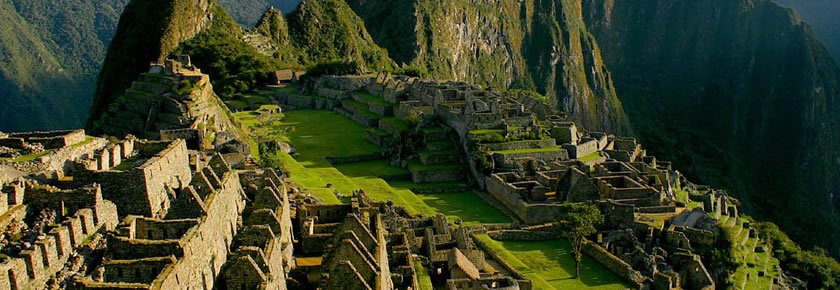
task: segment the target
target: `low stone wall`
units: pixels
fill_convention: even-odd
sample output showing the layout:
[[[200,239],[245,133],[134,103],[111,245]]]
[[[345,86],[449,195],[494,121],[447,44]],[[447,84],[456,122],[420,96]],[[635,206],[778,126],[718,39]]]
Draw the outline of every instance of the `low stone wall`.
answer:
[[[337,90],[324,87],[319,87],[315,90],[316,95],[324,97],[331,99],[338,100],[344,99],[348,97],[349,93],[345,91]]]
[[[379,146],[383,147],[386,145],[388,137],[389,138],[391,138],[391,136],[385,135],[379,135],[369,131],[365,131],[365,138],[369,141]]]
[[[432,183],[451,182],[461,180],[465,178],[464,168],[453,168],[449,169],[431,170],[421,171],[411,170],[412,179],[414,183]]]
[[[394,115],[394,107],[389,105],[390,106],[385,106],[375,103],[369,101],[361,97],[356,94],[350,94],[352,99],[358,102],[363,103],[368,105],[370,111],[381,116],[390,116]]]
[[[640,213],[672,213],[676,211],[676,206],[672,205],[668,206],[660,206],[644,207],[640,207],[636,210]]]
[[[305,96],[283,92],[278,92],[275,97],[279,105],[285,105],[284,110],[299,109],[328,110],[340,105],[340,100],[330,99],[321,97]]]
[[[324,159],[334,165],[339,164],[361,162],[377,160],[382,158],[382,154],[372,154],[368,155],[362,155],[346,157],[333,157],[325,156]]]
[[[455,163],[459,161],[458,154],[446,154],[424,153],[421,152],[419,155],[421,162],[426,165],[434,165],[451,163]]]
[[[373,81],[374,77],[370,75],[361,76],[353,75],[342,76],[330,75],[321,76],[317,82],[316,87],[324,87],[344,91],[354,91],[362,89]]]
[[[538,241],[553,240],[561,237],[556,233],[548,231],[540,231],[518,230],[501,230],[499,231],[490,231],[487,233],[492,239],[502,241]]]
[[[402,130],[393,126],[387,122],[381,119],[380,119],[378,123],[378,128],[392,135],[393,136],[399,136],[399,135]]]
[[[555,147],[557,142],[553,139],[549,139],[547,140],[539,140],[517,141],[503,143],[487,144],[480,144],[479,146],[482,150],[487,151],[493,151],[516,150],[525,149],[546,148]]]
[[[513,167],[514,163],[516,159],[523,158],[532,157],[547,162],[559,160],[568,160],[569,156],[567,151],[562,149],[557,151],[532,152],[514,153],[494,153],[493,156],[494,160],[496,163],[497,167]]]
[[[511,275],[519,284],[521,290],[533,290],[532,280],[527,279],[525,275],[517,270],[512,266],[490,247],[482,240],[475,237],[475,235],[471,233],[470,235],[472,239],[478,248],[482,250],[494,260],[500,264],[506,270],[511,273]]]
[[[586,240],[581,252],[592,258],[626,282],[630,284],[633,288],[642,289],[647,282],[645,277],[639,272],[635,270],[628,264],[616,256],[610,253],[599,245]]]

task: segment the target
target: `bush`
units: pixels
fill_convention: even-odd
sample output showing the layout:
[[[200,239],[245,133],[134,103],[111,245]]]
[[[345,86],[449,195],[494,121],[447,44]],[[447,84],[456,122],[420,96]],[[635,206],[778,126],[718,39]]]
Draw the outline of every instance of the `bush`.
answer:
[[[410,77],[427,78],[428,78],[429,74],[427,70],[424,68],[417,66],[406,66],[404,67],[399,69],[395,71],[394,70],[394,74],[401,75],[405,75]]]

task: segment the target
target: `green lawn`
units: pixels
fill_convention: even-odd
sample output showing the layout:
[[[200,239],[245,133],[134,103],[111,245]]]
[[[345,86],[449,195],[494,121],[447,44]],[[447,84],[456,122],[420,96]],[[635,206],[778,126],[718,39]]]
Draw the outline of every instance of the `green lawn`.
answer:
[[[542,241],[496,241],[485,235],[478,235],[477,238],[483,241],[500,255],[508,263],[533,281],[533,289],[624,289],[630,287],[618,277],[592,259],[584,255],[583,262],[581,266],[581,279],[575,278],[575,271],[574,260],[570,254],[571,248],[569,242],[564,240]]]
[[[418,286],[419,290],[434,290],[428,271],[424,268],[421,262],[415,259],[414,264],[414,269],[417,274]]]
[[[585,162],[595,160],[601,157],[601,152],[596,152],[598,151],[594,152],[585,156],[578,158],[580,161]]]
[[[347,157],[377,154],[383,149],[364,138],[365,127],[343,116],[327,111],[300,110],[287,112],[285,121],[275,121],[274,126],[278,128],[295,127],[287,136],[290,143],[296,147],[297,153],[295,157],[284,153],[278,153],[283,166],[291,173],[293,181],[327,203],[337,203],[342,202],[333,194],[334,190],[338,190],[345,196],[349,196],[354,189],[364,189],[368,196],[377,200],[390,200],[399,205],[405,206],[410,212],[430,216],[439,212],[447,216],[450,221],[461,219],[465,224],[494,223],[503,223],[511,221],[499,211],[485,203],[472,192],[435,194],[415,194],[411,190],[413,182],[397,181],[390,184],[379,176],[396,176],[409,174],[408,170],[389,166],[385,160],[378,160],[334,165],[325,160],[323,156],[338,157]],[[253,128],[258,124],[251,113],[241,112],[236,114],[243,124],[252,129],[252,133],[260,131]],[[439,186],[455,186],[448,183]]]
[[[46,155],[51,153],[55,151],[55,149],[49,149],[40,153],[24,155],[22,155],[14,159],[11,159],[11,162],[28,162]],[[0,160],[8,160],[11,158],[0,158]]]

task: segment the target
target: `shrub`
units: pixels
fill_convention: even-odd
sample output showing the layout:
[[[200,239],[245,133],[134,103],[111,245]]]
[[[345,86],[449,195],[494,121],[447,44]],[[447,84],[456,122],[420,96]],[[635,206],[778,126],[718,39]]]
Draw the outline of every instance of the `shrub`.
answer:
[[[427,78],[428,78],[429,74],[427,70],[424,68],[417,66],[406,66],[404,67],[399,69],[394,72],[395,74],[400,75],[405,75],[410,77]]]

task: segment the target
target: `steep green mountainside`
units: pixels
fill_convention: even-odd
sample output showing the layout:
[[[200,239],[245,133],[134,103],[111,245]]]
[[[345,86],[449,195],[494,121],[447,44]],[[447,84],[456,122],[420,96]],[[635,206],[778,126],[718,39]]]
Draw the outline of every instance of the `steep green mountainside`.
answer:
[[[386,48],[397,62],[426,68],[432,77],[439,79],[467,81],[498,88],[519,88],[535,90],[547,96],[560,107],[571,113],[588,128],[618,133],[629,133],[631,129],[615,92],[609,71],[602,63],[598,45],[584,24],[578,1],[563,0],[547,1],[466,1],[400,0],[392,5],[382,5],[375,1],[349,0],[350,5],[364,20],[376,43]]]
[[[86,116],[97,72],[104,58],[106,49],[115,30],[121,9],[129,0],[114,0],[100,1],[80,0],[64,1],[59,5],[46,0],[2,0],[0,6],[0,53],[0,95],[5,106],[0,106],[0,130],[29,130],[79,127]]]
[[[795,12],[765,0],[638,1],[626,0],[586,0],[584,4],[584,14],[591,30],[600,44],[606,65],[612,70],[616,86],[634,127],[655,155],[675,161],[675,167],[684,169],[690,178],[726,188],[745,202],[745,208],[761,218],[772,220],[805,245],[818,245],[828,248],[833,255],[840,256],[840,217],[836,208],[840,201],[840,125],[837,120],[840,115],[840,70],[806,24],[801,21]]]
[[[390,59],[386,50],[376,45],[364,26],[363,22],[343,0],[313,0],[304,2],[295,11],[288,15],[288,26],[293,48],[298,52],[298,63],[308,65],[333,60],[357,61],[364,68],[374,71],[394,69],[397,65]]]
[[[139,1],[135,0],[130,2],[126,7],[120,19],[116,34],[110,46],[101,71],[88,120],[88,127],[96,132],[95,128],[91,126],[94,121],[99,120],[105,109],[110,104],[143,72],[147,71],[150,61],[161,61],[167,56],[183,41],[191,38],[211,23],[213,17],[212,10],[214,4],[212,0],[153,0]]]
[[[834,60],[840,60],[840,1],[832,0],[775,0],[782,4],[796,9],[803,19],[813,27],[817,36],[827,47],[832,53]]]
[[[202,0],[163,0],[145,1],[135,0],[127,5],[102,69],[88,122],[88,128],[93,132],[98,132],[95,121],[100,120],[106,107],[124,92],[139,75],[147,70],[150,62],[160,61],[166,57],[179,54],[189,54],[196,65],[209,75],[216,91],[224,100],[254,89],[268,79],[269,72],[282,67],[302,67],[330,61],[341,61],[358,65],[362,71],[393,70],[397,65],[389,58],[386,50],[376,45],[362,23],[345,2],[334,0],[309,0],[285,19],[279,10],[271,9],[262,14],[255,30],[247,31],[237,24],[224,8],[212,1]],[[261,39],[268,43],[268,47],[256,48],[248,39]]]

